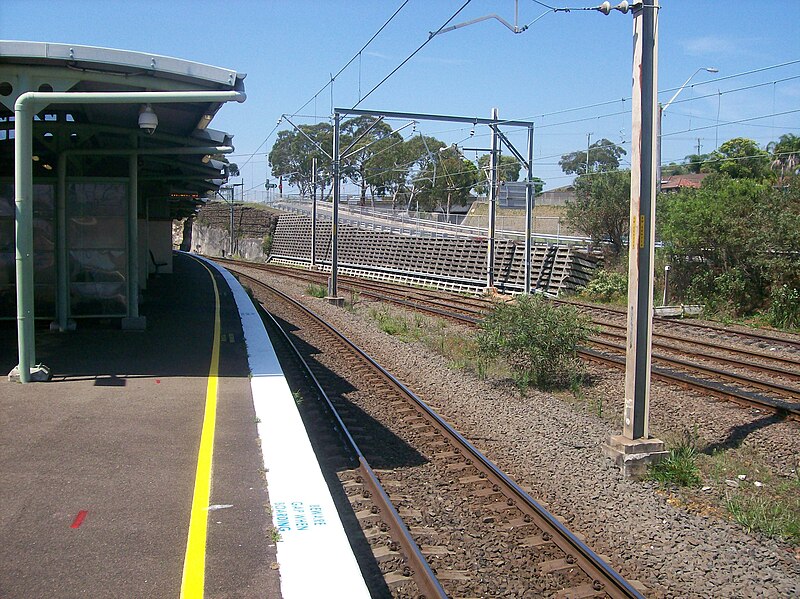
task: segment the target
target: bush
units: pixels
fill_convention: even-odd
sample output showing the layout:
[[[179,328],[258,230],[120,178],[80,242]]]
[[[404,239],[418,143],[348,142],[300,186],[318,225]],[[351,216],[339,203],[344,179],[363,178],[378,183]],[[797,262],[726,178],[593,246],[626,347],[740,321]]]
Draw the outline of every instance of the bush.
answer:
[[[623,300],[627,297],[627,277],[625,274],[603,270],[599,270],[584,288],[581,290],[580,295],[586,299],[591,301],[606,302],[619,302]]]
[[[734,268],[716,276],[709,272],[697,274],[687,289],[687,300],[705,304],[709,310],[721,316],[738,317],[747,314],[760,304],[762,295],[751,283],[742,269]]]
[[[782,328],[800,328],[800,290],[785,285],[774,288],[771,295],[771,301],[768,316],[769,322],[774,326]]]
[[[514,303],[500,304],[481,324],[481,329],[476,336],[479,359],[489,365],[502,357],[511,369],[513,379],[522,389],[532,385],[540,389],[565,388],[579,384],[583,377],[583,366],[577,354],[578,346],[585,343],[592,330],[589,317],[581,314],[572,306],[556,306],[539,295],[522,295]]]

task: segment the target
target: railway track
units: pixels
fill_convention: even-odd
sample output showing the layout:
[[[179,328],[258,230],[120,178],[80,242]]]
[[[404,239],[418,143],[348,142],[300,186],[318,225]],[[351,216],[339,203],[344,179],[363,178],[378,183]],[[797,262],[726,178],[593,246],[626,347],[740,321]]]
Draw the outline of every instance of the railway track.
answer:
[[[733,331],[712,325],[671,321],[657,317],[653,335],[653,378],[672,384],[695,390],[748,407],[763,408],[794,419],[800,419],[800,388],[795,384],[800,378],[800,363],[791,353],[800,351],[800,343],[766,333]],[[497,298],[476,298],[343,276],[339,281],[342,288],[360,296],[391,303],[476,327],[482,317],[498,302]],[[624,370],[625,338],[624,310],[591,307],[571,301],[556,300],[564,304],[575,305],[591,315],[600,332],[590,338],[592,348],[581,348],[581,358]],[[325,273],[233,261],[223,261],[235,268],[254,268],[304,281],[325,284],[328,278]],[[737,336],[745,341],[738,344],[698,338],[698,331],[711,331],[716,335]],[[766,351],[748,345],[752,343],[778,345],[784,352]],[[683,330],[689,330],[695,334],[679,334]]]
[[[349,341],[299,303],[253,277],[239,273],[260,301],[268,305],[276,323],[285,322],[294,330],[284,338],[297,349],[335,423],[341,440],[347,440],[350,456],[346,469],[327,441],[321,453],[338,462],[338,476],[392,597],[548,596],[563,597],[641,597],[638,591],[564,526],[451,427],[431,408]],[[402,515],[404,525],[395,518]]]

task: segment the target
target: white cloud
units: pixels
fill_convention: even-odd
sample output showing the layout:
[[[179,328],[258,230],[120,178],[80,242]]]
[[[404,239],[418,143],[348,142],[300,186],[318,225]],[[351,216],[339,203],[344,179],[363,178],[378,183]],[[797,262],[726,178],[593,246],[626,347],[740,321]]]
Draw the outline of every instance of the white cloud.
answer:
[[[725,54],[738,53],[741,49],[741,40],[736,40],[714,36],[706,36],[702,37],[684,40],[681,43],[686,54],[698,56],[713,54]]]

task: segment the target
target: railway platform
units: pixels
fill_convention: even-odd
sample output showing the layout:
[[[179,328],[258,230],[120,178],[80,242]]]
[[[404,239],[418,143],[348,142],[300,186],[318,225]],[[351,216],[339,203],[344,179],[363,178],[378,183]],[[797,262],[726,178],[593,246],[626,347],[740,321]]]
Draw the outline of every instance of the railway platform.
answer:
[[[257,313],[238,282],[212,264],[185,254],[176,254],[173,274],[151,280],[140,312],[147,318],[147,331],[125,333],[109,321],[81,321],[76,331],[62,334],[37,326],[37,358],[52,369],[53,381],[24,385],[2,380],[0,390],[0,597],[248,597],[369,596],[276,358]],[[7,373],[17,361],[15,322],[0,322],[0,366]]]

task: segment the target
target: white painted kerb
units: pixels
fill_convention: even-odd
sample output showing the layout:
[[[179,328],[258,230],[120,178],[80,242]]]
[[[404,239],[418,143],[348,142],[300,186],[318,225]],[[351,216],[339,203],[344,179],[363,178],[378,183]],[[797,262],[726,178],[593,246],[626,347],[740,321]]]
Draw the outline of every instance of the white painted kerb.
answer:
[[[227,270],[212,262],[204,261],[219,271],[228,283],[239,309],[252,377],[251,386],[266,474],[274,527],[281,533],[277,548],[283,599],[306,599],[314,597],[357,598],[370,596],[315,456],[294,400],[263,324],[251,300],[240,284]]]

